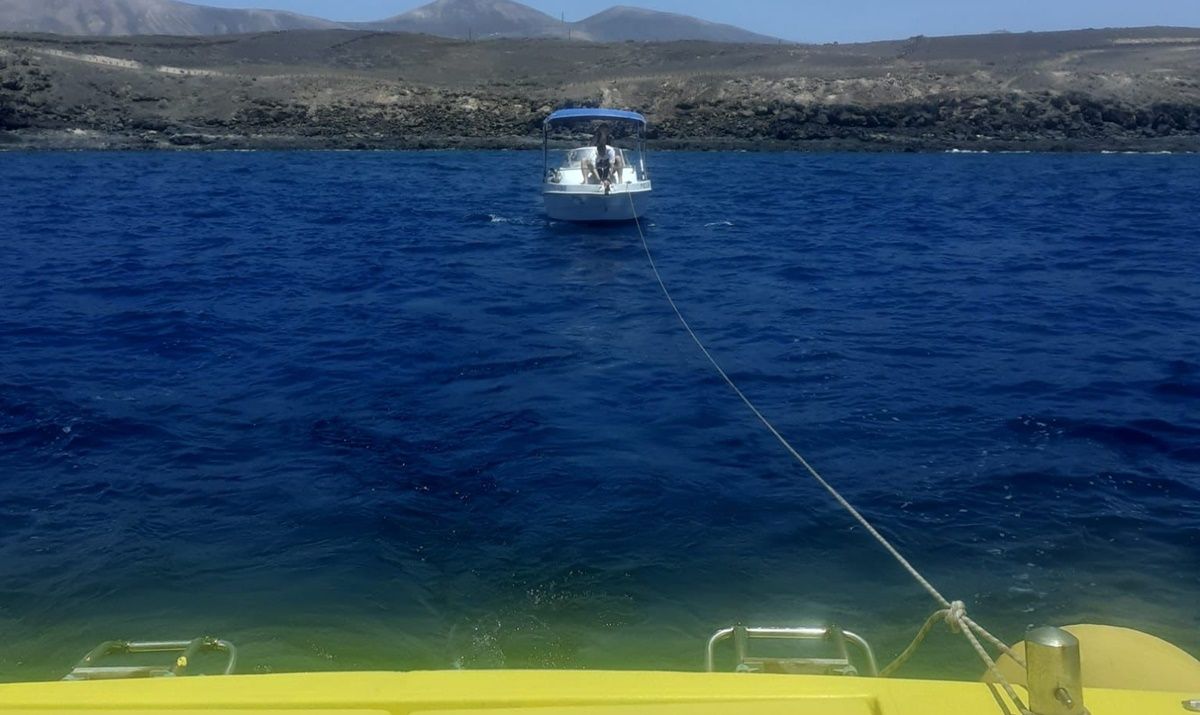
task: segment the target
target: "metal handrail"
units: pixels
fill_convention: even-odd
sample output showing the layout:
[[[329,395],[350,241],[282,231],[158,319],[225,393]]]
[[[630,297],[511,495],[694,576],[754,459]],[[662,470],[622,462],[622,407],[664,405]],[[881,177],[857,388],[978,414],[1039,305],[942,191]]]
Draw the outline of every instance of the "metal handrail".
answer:
[[[197,654],[207,651],[225,652],[227,657],[223,674],[228,675],[234,672],[237,662],[237,649],[232,642],[207,636],[190,640],[162,641],[125,641],[113,640],[102,643],[84,656],[74,668],[62,679],[71,680],[112,679],[142,677],[168,677],[185,675],[190,662]],[[125,666],[107,666],[95,665],[98,661],[114,655],[138,653],[180,653],[171,665]]]
[[[751,627],[735,626],[718,630],[709,639],[706,648],[706,658],[705,663],[706,671],[715,672],[715,651],[718,644],[734,636],[740,628],[749,638],[762,639],[812,640],[831,640],[840,635],[858,647],[865,657],[868,674],[873,677],[878,676],[879,670],[873,649],[865,639],[855,633],[832,626],[826,627]]]

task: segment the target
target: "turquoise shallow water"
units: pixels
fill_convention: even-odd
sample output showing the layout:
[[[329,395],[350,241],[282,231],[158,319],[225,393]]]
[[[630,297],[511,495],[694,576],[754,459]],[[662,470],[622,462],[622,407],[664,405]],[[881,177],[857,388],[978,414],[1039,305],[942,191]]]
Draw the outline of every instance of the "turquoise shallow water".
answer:
[[[935,605],[795,467],[702,361],[657,291],[633,229],[549,224],[540,214],[535,153],[413,153],[389,154],[8,154],[0,164],[0,300],[0,679],[56,678],[92,645],[107,638],[223,636],[240,644],[246,671],[342,668],[547,667],[699,668],[706,635],[734,621],[770,624],[840,623],[871,638],[883,659],[899,650]],[[652,156],[657,201],[646,230],[667,281],[706,342],[782,431],[944,590],[1002,636],[1016,640],[1028,623],[1094,621],[1142,627],[1200,653],[1200,288],[1196,282],[1200,165],[1194,156],[835,156],[672,153]],[[978,669],[958,642],[939,633],[909,672],[974,678]]]

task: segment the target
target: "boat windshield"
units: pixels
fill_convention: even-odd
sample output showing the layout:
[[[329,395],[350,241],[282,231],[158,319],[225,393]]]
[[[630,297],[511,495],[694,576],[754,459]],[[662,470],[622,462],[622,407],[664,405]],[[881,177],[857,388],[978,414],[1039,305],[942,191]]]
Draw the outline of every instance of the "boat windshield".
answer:
[[[548,168],[545,182],[563,185],[598,183],[594,170],[587,168],[594,165],[598,150],[592,146],[584,146],[562,151],[550,151],[548,157]],[[617,159],[613,169],[614,175],[613,180],[617,183],[631,183],[646,180],[645,169],[639,158],[640,153],[613,146],[617,153]]]
[[[560,124],[546,123],[544,134],[544,169],[547,181],[555,183],[570,183],[578,173],[583,181],[583,168],[596,160],[595,138],[601,131],[609,136],[610,146],[616,150],[620,174],[618,180],[622,183],[633,181],[644,181],[648,179],[644,155],[645,138],[642,125],[618,121],[585,121]]]
[[[559,168],[579,168],[584,160],[594,161],[597,151],[595,147],[590,146],[577,148],[567,151]],[[625,166],[630,166],[629,160],[630,156],[627,150],[614,146],[613,148],[617,151],[622,161]]]

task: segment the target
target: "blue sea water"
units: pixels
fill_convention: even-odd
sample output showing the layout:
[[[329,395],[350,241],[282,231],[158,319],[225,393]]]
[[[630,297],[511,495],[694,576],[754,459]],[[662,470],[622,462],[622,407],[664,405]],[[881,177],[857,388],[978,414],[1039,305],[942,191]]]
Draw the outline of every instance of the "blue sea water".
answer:
[[[243,670],[484,667],[699,668],[706,635],[736,621],[771,625],[837,622],[872,639],[882,659],[899,651],[935,604],[795,466],[703,361],[658,292],[633,226],[583,227],[545,221],[536,187],[541,157],[527,152],[404,153],[0,154],[0,680],[56,677],[105,638],[223,636],[242,646]],[[950,597],[964,599],[974,618],[1012,641],[1031,623],[1103,622],[1139,627],[1200,652],[1200,161],[1190,156],[888,156],[668,153],[651,156],[657,198],[645,230],[668,285],[706,343],[780,430]],[[959,640],[937,633],[909,673],[974,678],[979,670]]]

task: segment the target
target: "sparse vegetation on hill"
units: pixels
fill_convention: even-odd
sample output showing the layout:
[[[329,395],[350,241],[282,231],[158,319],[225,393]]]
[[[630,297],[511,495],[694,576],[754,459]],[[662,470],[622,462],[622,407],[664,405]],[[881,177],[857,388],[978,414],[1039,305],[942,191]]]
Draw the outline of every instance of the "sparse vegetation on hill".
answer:
[[[1175,28],[1148,29],[990,35],[834,46],[735,45],[699,42],[584,44],[555,40],[501,40],[471,43],[415,35],[338,31],[293,32],[213,38],[66,38],[12,35],[0,38],[0,133],[7,146],[216,147],[313,147],[536,146],[543,116],[558,106],[599,105],[634,108],[650,116],[652,137],[659,146],[882,150],[981,149],[1192,149],[1200,147],[1200,31]]]

